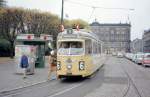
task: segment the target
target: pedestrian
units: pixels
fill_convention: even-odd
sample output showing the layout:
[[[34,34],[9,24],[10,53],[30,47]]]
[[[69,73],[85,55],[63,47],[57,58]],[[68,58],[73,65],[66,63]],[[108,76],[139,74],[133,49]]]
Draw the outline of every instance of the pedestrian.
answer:
[[[52,79],[56,79],[56,56],[55,51],[51,51],[50,53],[49,60],[49,67],[48,76],[48,80]]]
[[[21,64],[20,62],[21,66],[21,67],[23,70],[23,78],[24,78],[28,77],[26,76],[28,65],[29,67],[28,59],[27,55],[24,53],[23,53],[21,59]]]

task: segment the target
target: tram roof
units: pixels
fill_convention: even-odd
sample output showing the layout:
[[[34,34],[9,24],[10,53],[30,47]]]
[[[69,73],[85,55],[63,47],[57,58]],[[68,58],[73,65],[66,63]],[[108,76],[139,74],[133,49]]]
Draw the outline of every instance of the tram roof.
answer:
[[[58,35],[58,38],[60,39],[64,39],[71,38],[72,39],[77,38],[75,39],[81,38],[79,39],[85,38],[94,39],[98,41],[102,42],[96,35],[95,33],[88,31],[81,30],[77,31],[78,30],[73,30],[73,31],[68,33],[66,29],[64,32],[60,32]]]

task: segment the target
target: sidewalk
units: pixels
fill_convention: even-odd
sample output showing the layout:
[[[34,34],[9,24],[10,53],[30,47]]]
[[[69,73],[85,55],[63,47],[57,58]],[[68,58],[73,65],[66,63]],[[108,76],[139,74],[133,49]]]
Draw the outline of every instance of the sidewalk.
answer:
[[[0,57],[0,64],[5,63],[11,61],[15,60],[10,58],[11,57]]]
[[[9,58],[5,58],[5,61],[2,57],[2,60],[0,57],[0,92],[5,91],[6,91],[10,90],[24,87],[39,83],[44,82],[48,81],[47,80],[48,72],[48,64],[45,65],[45,68],[36,68],[35,70],[35,74],[33,75],[28,75],[26,79],[23,79],[23,75],[20,75],[16,74],[15,67],[15,65],[14,60],[9,60]]]

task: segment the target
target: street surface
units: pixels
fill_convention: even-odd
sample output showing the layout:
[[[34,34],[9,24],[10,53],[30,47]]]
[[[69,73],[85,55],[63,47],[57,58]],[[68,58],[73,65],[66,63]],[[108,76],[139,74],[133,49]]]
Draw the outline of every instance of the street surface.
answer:
[[[35,70],[35,74],[33,75],[28,75],[26,79],[23,79],[23,75],[16,74],[16,71],[17,73],[15,66],[16,68],[15,64],[16,66],[14,59],[9,60],[11,59],[9,58],[0,58],[0,92],[2,91],[6,91],[19,88],[29,86],[33,84],[41,82],[46,81],[48,74],[48,68],[49,68],[47,60],[46,63],[45,68],[36,68]]]
[[[57,80],[49,81],[36,85],[12,91],[2,92],[0,93],[0,97],[150,97],[150,68],[146,68],[142,66],[136,64],[124,58],[118,58],[109,56],[106,61],[104,66],[95,74],[90,78],[84,79],[79,78],[67,80]]]

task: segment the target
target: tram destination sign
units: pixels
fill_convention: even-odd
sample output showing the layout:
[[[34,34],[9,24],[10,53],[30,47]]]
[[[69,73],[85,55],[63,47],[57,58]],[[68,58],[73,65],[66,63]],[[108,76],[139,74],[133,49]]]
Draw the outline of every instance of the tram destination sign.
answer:
[[[77,35],[73,34],[67,34],[63,35],[63,38],[77,38]]]

